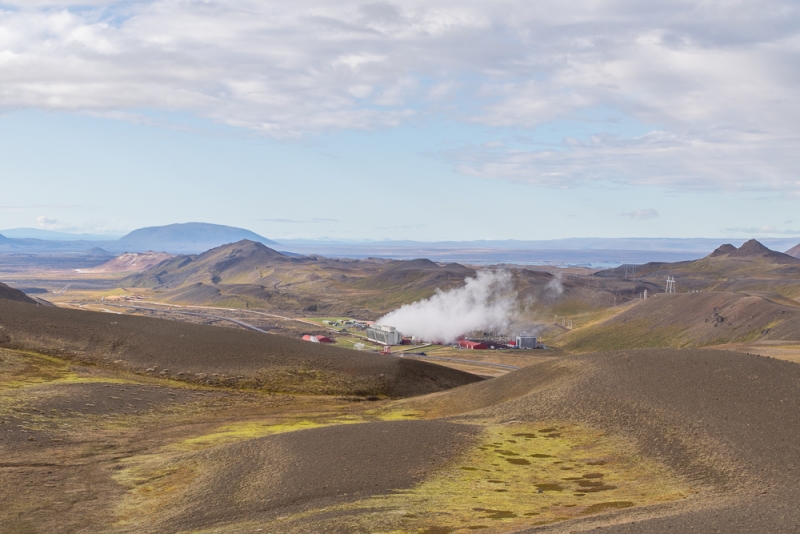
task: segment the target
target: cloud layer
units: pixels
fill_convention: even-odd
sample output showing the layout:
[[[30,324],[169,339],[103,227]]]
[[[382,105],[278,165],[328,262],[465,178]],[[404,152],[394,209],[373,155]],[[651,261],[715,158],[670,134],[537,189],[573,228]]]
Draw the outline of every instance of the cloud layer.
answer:
[[[800,151],[798,88],[800,81],[800,12],[796,2],[767,0],[757,4],[734,1],[641,3],[630,0],[573,2],[506,0],[453,2],[409,0],[401,4],[342,1],[172,0],[124,2],[82,1],[78,8],[65,1],[5,1],[0,9],[0,107],[86,112],[127,120],[152,120],[140,113],[152,109],[190,114],[283,139],[324,132],[394,127],[409,121],[449,120],[474,123],[492,127],[531,130],[554,121],[575,119],[588,110],[610,109],[650,130],[648,134],[628,137],[608,134],[603,124],[593,125],[597,133],[585,139],[569,139],[550,147],[468,147],[445,154],[462,174],[563,188],[596,181],[675,188],[800,191],[795,155]]]

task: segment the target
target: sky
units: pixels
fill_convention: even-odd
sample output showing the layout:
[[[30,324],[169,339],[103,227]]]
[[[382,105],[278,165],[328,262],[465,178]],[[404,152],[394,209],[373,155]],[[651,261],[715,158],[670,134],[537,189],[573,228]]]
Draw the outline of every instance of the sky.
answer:
[[[0,228],[32,227],[67,232],[122,234],[139,227],[198,221],[244,227],[276,240],[292,238],[454,240],[590,237],[800,237],[800,4],[794,1],[693,1],[409,0],[400,3],[327,0],[136,0],[132,1],[0,0]]]

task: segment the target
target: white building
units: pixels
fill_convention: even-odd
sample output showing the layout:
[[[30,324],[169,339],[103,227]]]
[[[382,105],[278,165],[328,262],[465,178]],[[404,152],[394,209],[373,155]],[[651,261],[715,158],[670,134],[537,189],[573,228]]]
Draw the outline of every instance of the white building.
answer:
[[[401,332],[397,331],[395,327],[384,325],[374,325],[366,329],[367,336],[370,341],[376,342],[385,345],[401,345],[403,336]]]
[[[522,335],[524,336],[516,336],[516,348],[521,349],[535,349],[537,346],[537,338],[534,336],[528,336]]]

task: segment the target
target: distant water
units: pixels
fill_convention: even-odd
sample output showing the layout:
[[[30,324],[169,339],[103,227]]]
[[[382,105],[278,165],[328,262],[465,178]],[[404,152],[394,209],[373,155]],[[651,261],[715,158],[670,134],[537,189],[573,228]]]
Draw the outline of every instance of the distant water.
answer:
[[[389,259],[404,259],[426,258],[439,262],[452,262],[479,265],[507,264],[516,265],[541,265],[571,267],[585,267],[595,269],[613,268],[625,264],[642,264],[652,262],[674,262],[696,260],[706,255],[704,253],[693,251],[615,250],[508,250],[411,247],[382,247],[378,245],[356,245],[346,246],[340,245],[330,246],[316,244],[299,246],[295,245],[288,249],[292,252],[302,254],[317,254],[330,257],[362,259],[370,257]]]

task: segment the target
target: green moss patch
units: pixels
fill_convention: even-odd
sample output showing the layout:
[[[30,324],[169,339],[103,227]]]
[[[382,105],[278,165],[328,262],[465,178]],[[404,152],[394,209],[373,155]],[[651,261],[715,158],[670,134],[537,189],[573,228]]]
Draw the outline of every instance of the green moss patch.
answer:
[[[326,526],[334,525],[346,530],[388,533],[411,532],[467,532],[478,529],[519,528],[530,525],[543,524],[626,508],[685,498],[694,492],[686,482],[671,473],[666,467],[633,453],[634,447],[622,439],[577,424],[520,425],[491,425],[486,428],[483,440],[448,466],[412,489],[328,508],[301,513],[281,521],[280,528],[282,532],[299,532],[318,527],[315,517],[326,515]]]

